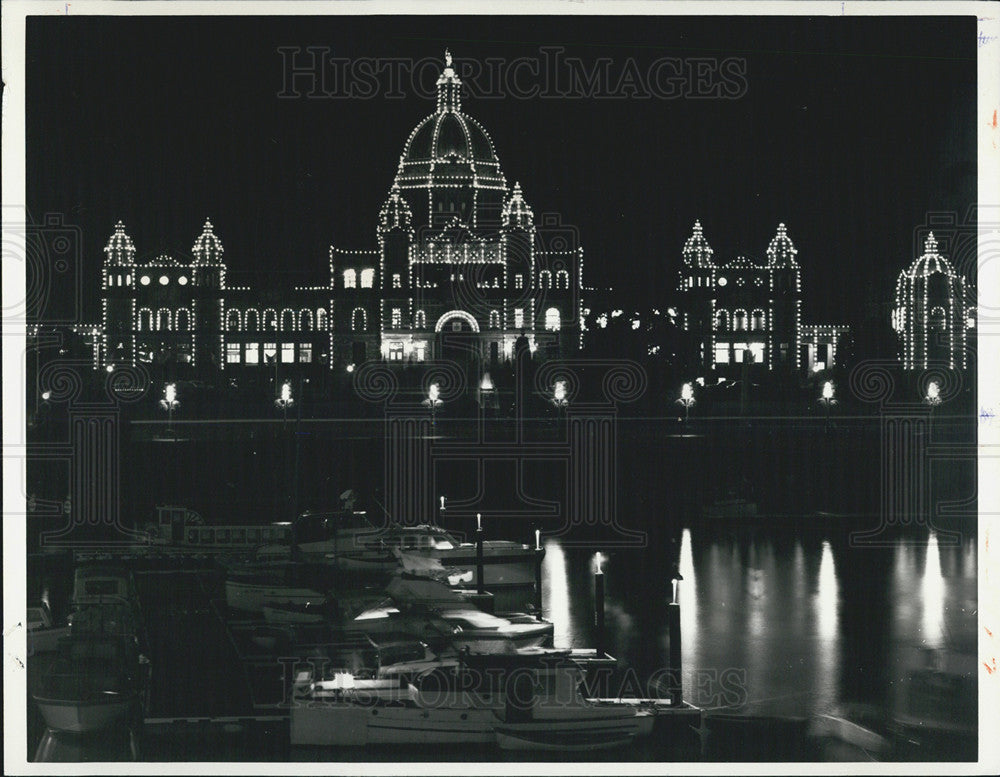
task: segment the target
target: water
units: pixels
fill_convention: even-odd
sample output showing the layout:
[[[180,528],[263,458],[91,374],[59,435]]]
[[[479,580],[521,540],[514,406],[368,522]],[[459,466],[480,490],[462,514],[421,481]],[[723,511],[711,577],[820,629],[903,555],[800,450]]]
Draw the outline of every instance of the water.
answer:
[[[593,647],[595,553],[602,552],[606,589],[606,647],[623,664],[622,688],[627,694],[662,694],[669,642],[666,615],[675,569],[679,570],[685,699],[707,710],[798,718],[829,712],[848,704],[870,705],[887,719],[905,711],[908,673],[939,655],[967,655],[975,652],[977,571],[975,513],[946,525],[898,525],[875,544],[861,545],[852,531],[877,527],[882,491],[878,419],[841,421],[835,429],[797,419],[693,424],[688,435],[673,434],[663,419],[620,419],[607,516],[642,538],[626,537],[607,522],[594,526],[575,525],[573,516],[546,513],[549,504],[563,504],[567,479],[566,461],[452,460],[433,466],[434,489],[465,509],[447,513],[445,527],[470,533],[477,510],[484,513],[488,537],[532,541],[536,525],[546,538],[542,581],[545,616],[554,622],[556,646]],[[259,423],[176,425],[182,442],[160,443],[146,424],[127,425],[122,435],[122,510],[125,521],[139,527],[152,520],[155,504],[180,504],[198,509],[208,523],[263,522],[288,518],[298,491],[300,505],[330,506],[343,489],[355,488],[376,520],[384,484],[383,428],[377,420],[301,424]],[[295,759],[279,733],[241,738],[232,733],[155,732],[144,737],[144,759],[227,758]],[[698,519],[699,507],[734,490],[758,503],[762,518],[757,526],[708,522]],[[974,461],[936,464],[929,499],[957,502],[975,492]],[[45,593],[57,613],[65,604],[68,570],[29,563],[28,595]],[[28,472],[36,493],[62,496],[64,475],[42,464]],[[965,440],[970,428],[939,419],[934,441]],[[443,441],[469,437],[471,428],[442,419],[434,432]],[[547,423],[528,431],[543,441],[559,441],[560,429]],[[977,705],[974,693],[955,700],[960,715]],[[817,509],[856,515],[854,519],[816,517]],[[308,760],[342,760],[345,754],[316,753]],[[192,600],[184,611],[208,611],[207,603]],[[391,755],[366,752],[349,757],[380,760]],[[434,758],[415,751],[394,758]],[[492,752],[465,756],[496,759]],[[298,487],[291,488],[298,458]]]

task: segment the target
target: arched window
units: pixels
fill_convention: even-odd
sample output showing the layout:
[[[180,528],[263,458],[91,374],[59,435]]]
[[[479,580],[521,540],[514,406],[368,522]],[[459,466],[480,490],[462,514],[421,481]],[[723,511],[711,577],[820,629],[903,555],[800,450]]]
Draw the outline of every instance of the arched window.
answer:
[[[367,318],[366,311],[362,308],[358,307],[353,310],[351,319],[352,331],[360,331],[362,332],[367,330]]]
[[[751,328],[754,330],[761,330],[765,329],[765,314],[763,310],[759,309],[755,309],[752,313],[751,322]]]
[[[745,310],[737,309],[733,314],[733,331],[743,331],[747,329],[747,314]]]
[[[718,309],[715,314],[715,329],[720,330],[728,330],[730,319],[728,311],[724,309]]]
[[[176,331],[186,332],[190,330],[190,314],[188,310],[184,308],[176,310],[175,317],[175,327]]]
[[[317,329],[321,331],[325,331],[327,327],[327,313],[324,308],[317,309],[316,323]]]
[[[138,312],[138,320],[137,325],[138,331],[152,331],[153,327],[152,323],[153,319],[153,315],[151,309],[147,308],[141,308]]]
[[[313,325],[313,316],[311,310],[307,309],[303,309],[299,312],[298,327],[301,331],[308,331],[312,329]]]
[[[547,270],[541,270],[539,273],[539,287],[542,289],[547,289],[551,288],[552,280],[551,272]]]
[[[296,327],[295,325],[296,319],[294,311],[286,308],[282,312],[280,318],[280,327],[282,331],[293,331]]]
[[[356,271],[352,269],[348,269],[343,272],[343,284],[345,289],[350,288],[356,288],[357,284],[357,275]]]
[[[242,327],[240,311],[231,309],[226,313],[226,327],[228,331],[239,331]]]
[[[277,330],[277,312],[273,309],[265,309],[263,312],[263,330]]]
[[[161,308],[157,314],[157,331],[168,331],[172,330],[172,316],[170,311],[165,308]]]
[[[414,322],[414,328],[419,330],[422,329],[426,329],[426,316],[424,310],[418,310],[415,315]]]
[[[565,270],[559,270],[556,274],[556,288],[568,290],[569,288],[569,273]]]
[[[254,309],[250,309],[244,312],[244,331],[255,332],[260,331],[260,320],[258,311]]]
[[[501,324],[500,319],[500,315],[499,311],[495,310],[491,310],[489,314],[488,323],[489,328],[494,329],[500,329]]]
[[[363,269],[360,274],[360,284],[361,288],[372,288],[374,284],[374,270],[370,268],[366,269]]]
[[[559,310],[553,307],[546,310],[545,315],[545,329],[548,331],[559,331],[561,327],[561,323]]]
[[[928,323],[930,328],[935,331],[943,331],[947,329],[947,316],[943,307],[939,306],[936,306],[931,309]]]

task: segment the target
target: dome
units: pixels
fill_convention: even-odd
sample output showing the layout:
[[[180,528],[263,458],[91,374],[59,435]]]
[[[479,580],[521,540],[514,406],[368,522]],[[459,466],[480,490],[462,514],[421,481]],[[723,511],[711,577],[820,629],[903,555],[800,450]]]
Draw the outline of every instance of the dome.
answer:
[[[786,228],[784,223],[779,223],[775,237],[771,241],[767,250],[770,266],[783,266],[796,267],[797,263],[795,259],[797,252],[791,240],[787,235]]]
[[[928,277],[936,273],[940,273],[950,277],[954,275],[950,262],[944,257],[938,253],[938,245],[932,231],[925,240],[924,254],[916,259],[906,272],[911,278]]]
[[[696,219],[692,234],[685,243],[682,253],[685,263],[691,266],[699,268],[709,268],[713,267],[712,257],[713,251],[703,234],[702,227],[699,220]]]
[[[106,255],[106,259],[109,263],[121,265],[134,263],[135,247],[131,238],[126,234],[124,224],[119,220],[115,226],[115,230],[104,250]]]
[[[386,231],[396,228],[410,229],[412,221],[412,212],[406,200],[401,196],[399,186],[394,184],[391,190],[390,195],[380,212],[379,219],[379,230]]]
[[[446,65],[437,82],[438,94],[436,111],[418,124],[406,141],[395,181],[401,189],[425,189],[429,187],[464,185],[506,191],[506,185],[492,141],[479,123],[461,111],[461,82],[452,68],[450,54],[446,54]]]
[[[195,264],[207,265],[222,264],[221,256],[224,250],[220,240],[214,233],[210,220],[206,220],[202,233],[195,242],[192,248],[192,252],[195,258]]]
[[[505,205],[503,211],[503,222],[504,226],[525,229],[530,229],[533,225],[533,212],[524,200],[519,182],[516,182],[514,187],[512,195]]]

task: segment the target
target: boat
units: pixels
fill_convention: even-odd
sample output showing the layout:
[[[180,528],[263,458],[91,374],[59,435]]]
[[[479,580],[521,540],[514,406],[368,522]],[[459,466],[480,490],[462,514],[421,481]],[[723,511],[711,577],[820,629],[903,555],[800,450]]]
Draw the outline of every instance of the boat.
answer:
[[[27,652],[29,656],[56,651],[59,638],[67,636],[71,632],[68,624],[56,625],[46,602],[42,602],[37,605],[28,606],[26,614],[27,636]]]
[[[430,667],[412,680],[392,677],[359,678],[345,671],[328,680],[300,684],[295,687],[290,723],[291,745],[329,745],[494,744],[506,749],[585,750],[620,746],[652,731],[654,713],[640,705],[587,699],[580,692],[583,671],[565,656],[546,652],[540,655],[483,656],[476,659],[464,654],[456,667]]]
[[[316,602],[308,602],[302,603],[283,599],[282,596],[275,597],[265,595],[262,610],[265,622],[276,624],[322,623],[329,620],[334,621],[339,620],[339,614],[334,603],[330,602],[325,597]]]
[[[297,605],[325,602],[327,590],[334,584],[333,576],[327,571],[289,560],[248,564],[228,568],[225,584],[226,603],[229,609],[262,614],[266,601],[291,603]]]
[[[553,624],[522,613],[506,614],[502,617],[479,610],[461,593],[438,581],[420,576],[400,573],[391,580],[386,590],[389,597],[378,605],[364,611],[345,625],[345,632],[365,634],[371,636],[399,633],[410,634],[435,646],[449,645],[456,650],[466,649],[473,653],[511,653],[524,648],[550,645],[553,637]]]
[[[725,499],[717,500],[702,508],[702,515],[706,520],[717,521],[738,521],[758,517],[758,507],[756,503],[739,497],[733,497]]]
[[[63,732],[86,733],[105,729],[127,718],[141,720],[149,679],[149,662],[139,651],[135,639],[130,637],[98,634],[74,634],[61,640],[58,647],[59,655],[41,681],[33,697],[49,728]]]
[[[181,550],[196,554],[230,554],[243,552],[250,555],[265,546],[283,549],[283,555],[288,556],[292,538],[292,524],[286,521],[272,523],[268,525],[250,524],[228,525],[206,525],[200,514],[187,508],[173,505],[159,505],[156,509],[156,521],[145,526],[147,541],[145,547],[158,550]]]
[[[124,601],[137,615],[141,610],[134,577],[131,571],[123,566],[112,564],[84,564],[77,566],[74,575],[74,581],[70,604],[74,608],[79,609],[92,604],[98,604],[113,600]]]

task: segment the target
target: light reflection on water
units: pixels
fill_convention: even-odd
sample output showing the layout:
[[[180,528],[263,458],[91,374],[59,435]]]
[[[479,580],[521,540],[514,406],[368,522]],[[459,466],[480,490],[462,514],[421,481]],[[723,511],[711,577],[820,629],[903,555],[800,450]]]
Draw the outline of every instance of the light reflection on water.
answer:
[[[680,590],[685,692],[690,701],[708,707],[734,703],[713,695],[705,673],[742,670],[746,677],[743,710],[761,714],[806,715],[830,711],[840,703],[852,701],[892,704],[891,688],[905,672],[917,648],[957,649],[975,637],[976,547],[974,538],[958,544],[940,542],[936,532],[884,550],[855,547],[834,536],[790,532],[737,537],[733,534],[707,535],[702,529],[683,529],[676,558],[682,579]],[[606,567],[608,644],[623,661],[651,672],[666,666],[668,644],[665,605],[670,598],[671,560],[640,566],[638,554],[656,552],[652,549],[611,553]],[[594,639],[592,549],[563,548],[556,539],[546,543],[545,579],[546,615],[554,621],[557,646],[591,647]],[[882,577],[869,579],[874,568]]]

